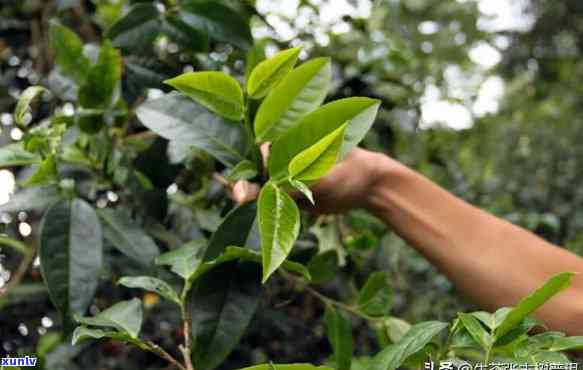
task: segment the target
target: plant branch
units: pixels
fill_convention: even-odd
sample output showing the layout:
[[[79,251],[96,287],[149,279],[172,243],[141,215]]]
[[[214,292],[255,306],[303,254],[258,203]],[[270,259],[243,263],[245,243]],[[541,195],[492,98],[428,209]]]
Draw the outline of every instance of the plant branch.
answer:
[[[31,248],[30,248],[24,243],[18,240],[10,238],[6,236],[0,235],[0,245],[7,246],[24,255],[26,255],[30,252]]]
[[[288,281],[295,285],[299,284],[303,284],[305,291],[319,300],[325,304],[334,306],[345,311],[369,321],[378,321],[379,318],[372,317],[361,312],[356,308],[339,301],[335,300],[324,295],[311,287],[299,278],[292,275],[283,270],[279,270],[280,274]]]
[[[192,345],[192,337],[191,330],[192,318],[190,312],[188,308],[188,293],[192,287],[192,283],[191,279],[186,279],[185,281],[183,290],[181,294],[181,310],[183,321],[183,325],[184,345],[178,346],[183,356],[184,361],[187,370],[194,370],[194,367],[192,363],[192,355],[191,351]]]
[[[180,370],[189,370],[186,368],[171,355],[162,348],[156,344],[150,341],[147,341],[146,344],[147,346],[147,350],[155,354],[161,358],[169,362]]]
[[[15,272],[13,276],[6,285],[3,289],[0,289],[0,296],[4,295],[10,290],[20,284],[20,283],[26,274],[30,265],[33,261],[37,251],[33,248],[27,248],[27,249],[21,262]]]

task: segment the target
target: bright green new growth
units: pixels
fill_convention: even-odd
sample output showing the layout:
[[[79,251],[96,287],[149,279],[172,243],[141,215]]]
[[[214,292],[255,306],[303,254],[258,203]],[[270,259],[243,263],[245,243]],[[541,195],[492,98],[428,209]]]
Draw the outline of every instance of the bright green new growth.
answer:
[[[315,181],[325,175],[334,165],[338,158],[343,139],[344,133],[347,123],[346,123],[327,135],[315,144],[304,150],[294,157],[290,163],[288,168],[289,174],[292,178],[305,182]]]
[[[299,210],[293,200],[288,194],[272,183],[267,183],[262,189],[259,197],[258,214],[259,229],[261,234],[261,244],[263,259],[263,276],[262,281],[266,282],[269,277],[285,260],[289,254],[298,235],[300,227],[300,219]]]
[[[269,91],[273,87],[290,72],[297,61],[302,46],[295,48],[284,50],[276,54],[271,58],[260,63],[254,68],[249,77],[247,85],[247,91],[249,96],[254,99],[259,99],[264,97]]]
[[[262,103],[257,112],[254,123],[254,128],[257,142],[273,141],[303,117],[321,104],[327,95],[331,77],[330,59],[326,58],[316,58],[301,65],[290,72],[269,93]]]
[[[219,115],[230,120],[239,121],[243,118],[243,93],[239,84],[234,78],[222,72],[210,71],[204,72],[189,72],[165,81],[165,83],[173,87]]]

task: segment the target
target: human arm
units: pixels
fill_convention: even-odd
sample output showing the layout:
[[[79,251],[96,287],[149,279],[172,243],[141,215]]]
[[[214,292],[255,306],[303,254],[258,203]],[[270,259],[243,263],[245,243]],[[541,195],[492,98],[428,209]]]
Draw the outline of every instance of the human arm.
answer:
[[[496,217],[469,204],[444,190],[426,178],[389,157],[357,148],[328,175],[313,187],[318,213],[340,213],[353,208],[365,208],[380,218],[397,233],[421,253],[451,280],[462,293],[486,309],[493,310],[503,306],[513,306],[522,298],[544,283],[550,276],[560,272],[583,272],[583,259],[540,238],[528,231]],[[537,312],[537,316],[544,321],[551,329],[560,330],[572,335],[583,335],[583,276],[577,275],[569,289],[554,298]]]

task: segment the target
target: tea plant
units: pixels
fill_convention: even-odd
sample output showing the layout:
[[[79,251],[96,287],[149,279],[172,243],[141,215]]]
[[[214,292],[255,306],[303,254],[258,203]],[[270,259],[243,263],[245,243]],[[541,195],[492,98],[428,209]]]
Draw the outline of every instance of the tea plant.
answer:
[[[322,294],[316,286],[335,276],[342,255],[334,250],[322,251],[302,263],[292,258],[301,231],[315,227],[312,219],[302,216],[291,191],[315,202],[309,188],[363,139],[375,120],[381,101],[365,97],[351,97],[324,103],[332,82],[331,59],[315,58],[297,65],[302,47],[283,50],[265,61],[256,47],[251,48],[251,35],[232,11],[211,2],[194,2],[162,11],[151,4],[138,4],[106,34],[112,40],[87,48],[73,31],[56,22],[51,25],[50,40],[57,54],[51,90],[54,95],[77,103],[74,116],[57,109],[47,120],[35,122],[30,108],[36,98],[48,95],[48,88],[33,85],[22,93],[13,118],[24,134],[23,141],[0,148],[1,166],[33,165],[31,175],[20,184],[26,188],[0,209],[5,212],[46,207],[39,233],[38,253],[43,277],[53,303],[62,315],[63,328],[75,344],[86,340],[107,338],[130,344],[157,355],[181,370],[207,370],[220,366],[242,338],[262,298],[262,286],[275,274],[320,301],[325,308],[324,321],[332,352],[328,365],[338,369],[394,370],[402,366],[419,369],[426,361],[544,363],[568,363],[563,351],[583,348],[583,339],[552,332],[528,335],[535,328],[543,325],[528,316],[569,284],[572,274],[559,274],[513,308],[504,308],[492,314],[484,312],[462,313],[450,324],[434,321],[411,325],[390,315],[392,293],[386,274],[374,271],[346,302]],[[150,100],[127,98],[128,74],[140,69],[130,64],[136,47],[153,42],[158,31],[194,48],[207,49],[208,35],[248,50],[245,78],[217,71],[187,72],[164,82],[176,90]],[[112,250],[118,251],[136,266],[134,274],[116,279],[122,289],[140,289],[157,294],[180,311],[182,340],[177,352],[140,336],[144,312],[142,300],[136,298],[118,303],[91,316],[86,315],[100,285],[100,278]],[[211,207],[202,207],[211,192],[212,178],[227,188],[237,180],[251,180],[262,187],[257,200],[234,206],[224,197]],[[353,357],[352,318],[366,321],[376,332],[381,351],[372,357]],[[311,370],[314,364],[269,364],[245,369]],[[181,230],[182,217],[193,219],[206,233]],[[179,185],[193,191],[176,192],[170,205],[165,201],[167,185]],[[31,249],[5,237],[0,242],[32,256]],[[128,124],[135,116],[148,131],[132,132]],[[161,180],[156,171],[169,171],[174,183]],[[231,209],[224,218],[216,210],[219,204]],[[223,15],[230,26],[217,27],[216,22]],[[180,174],[173,164],[182,163],[189,170]],[[264,160],[260,147],[269,145],[269,156]],[[170,207],[185,209],[189,212],[169,212]],[[166,267],[181,280],[167,274]],[[135,41],[135,32],[145,39]]]

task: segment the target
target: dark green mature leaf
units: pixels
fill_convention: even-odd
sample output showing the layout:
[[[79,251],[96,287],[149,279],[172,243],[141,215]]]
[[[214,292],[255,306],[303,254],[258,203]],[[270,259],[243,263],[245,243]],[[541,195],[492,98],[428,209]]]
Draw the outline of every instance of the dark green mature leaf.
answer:
[[[267,364],[261,364],[243,368],[238,370],[333,370],[332,368],[324,366],[316,366],[311,364],[305,363],[283,364],[274,364],[271,363]]]
[[[192,316],[192,330],[194,338],[194,346],[193,357],[198,369],[203,370],[212,369],[219,365],[236,346],[251,320],[259,303],[261,294],[260,269],[255,263],[245,262],[232,262],[223,264],[202,276],[192,290],[189,299]]]
[[[275,141],[271,147],[268,165],[271,177],[278,177],[286,174],[289,162],[298,154],[331,133],[339,127],[348,122],[344,135],[344,141],[342,145],[340,157],[356,146],[362,137],[356,134],[356,130],[360,133],[364,126],[363,136],[369,129],[373,122],[380,104],[378,100],[367,98],[356,97],[338,100],[327,104],[307,115]]]
[[[208,50],[209,44],[209,39],[208,35],[182,21],[176,14],[170,13],[166,13],[163,22],[163,32],[168,35],[168,37],[178,44],[187,49],[194,52],[204,52]]]
[[[495,331],[496,338],[500,338],[511,330],[519,325],[526,317],[534,312],[545,303],[554,296],[569,287],[574,274],[572,273],[561,273],[551,278],[540,288],[519,302],[519,304],[508,313],[505,318]]]
[[[138,117],[144,125],[164,138],[187,143],[191,146],[206,151],[227,166],[232,166],[244,159],[249,147],[248,137],[243,126],[236,122],[225,120],[209,111],[201,105],[188,98],[175,93],[171,93],[159,99],[148,101],[140,106],[137,110]]]
[[[143,229],[132,220],[127,213],[119,209],[99,209],[98,214],[102,221],[105,239],[121,252],[130,258],[138,262],[144,266],[149,267],[153,265],[154,260],[160,253],[159,249],[151,237],[146,234]]]
[[[259,99],[265,96],[269,91],[273,87],[290,72],[297,61],[301,48],[300,47],[284,50],[279,52],[269,59],[261,62],[254,68],[249,77],[247,85],[247,91],[250,97],[255,99]]]
[[[347,123],[346,123],[327,135],[313,145],[302,151],[293,158],[288,167],[289,175],[294,179],[307,182],[312,182],[324,176],[335,164],[338,158],[341,147],[343,141],[344,133]]]
[[[246,20],[239,14],[232,9],[221,4],[215,1],[201,1],[196,0],[187,2],[182,5],[178,15],[181,21],[193,28],[204,32],[214,39],[232,44],[246,50],[252,45],[252,38],[249,26]]]
[[[258,220],[261,237],[261,244],[263,259],[263,275],[262,282],[265,283],[269,277],[285,260],[291,251],[299,232],[300,226],[300,219],[299,210],[291,197],[285,192],[272,183],[267,183],[262,189],[259,196],[258,207]]]
[[[83,55],[83,41],[71,30],[55,21],[51,21],[49,33],[50,47],[55,53],[56,59],[56,63],[63,74],[79,83],[83,82],[89,70],[90,64],[88,58]]]
[[[175,290],[166,282],[156,278],[148,276],[136,276],[134,277],[122,277],[118,282],[118,284],[125,286],[129,288],[138,288],[153,292],[180,306],[181,302],[179,297]]]
[[[192,72],[186,73],[165,81],[165,83],[173,87],[179,91],[193,99],[210,110],[227,119],[238,121],[243,118],[243,93],[239,84],[234,78],[222,72],[214,71],[204,71],[202,72]]]
[[[431,340],[447,327],[448,323],[433,321],[429,321],[413,325],[407,332],[400,341],[386,348],[376,355],[372,363],[370,370],[394,370],[401,366],[407,358],[422,350]]]
[[[338,263],[338,256],[336,251],[332,250],[329,250],[325,252],[315,256],[309,261],[308,265],[308,269],[310,273],[313,283],[320,283],[325,282],[334,278],[338,272],[339,268]]]
[[[249,323],[258,305],[261,293],[260,282],[260,274],[255,263],[233,261],[224,263],[217,267],[205,273],[195,284],[189,295],[189,308],[193,317],[193,335],[195,339],[195,348],[194,357],[198,366],[204,370],[216,367],[234,349]],[[235,245],[244,246],[252,250],[258,250],[259,244],[258,238],[253,234],[256,232],[255,223],[257,208],[256,202],[249,202],[234,209],[228,214],[213,235],[210,241],[203,258],[204,262],[209,262],[218,258],[226,252],[228,246]]]
[[[478,319],[473,316],[469,314],[459,312],[458,317],[460,318],[461,322],[470,334],[475,341],[480,344],[483,349],[487,350],[491,347],[493,343],[493,339],[490,334],[486,331]]]
[[[206,239],[195,239],[176,249],[165,253],[157,257],[155,261],[157,265],[169,265],[172,271],[181,277],[185,280],[189,280],[202,262],[202,258],[205,251],[206,243]]]
[[[154,4],[142,3],[133,6],[126,15],[111,26],[106,35],[112,42],[115,47],[120,48],[125,51],[139,51],[152,43],[159,34],[161,26],[160,13]]]
[[[327,336],[333,349],[335,366],[337,370],[350,370],[353,351],[352,327],[350,321],[345,318],[342,313],[330,306],[326,307],[325,317]]]
[[[100,49],[98,59],[96,64],[90,68],[87,78],[84,83],[81,84],[79,92],[79,102],[83,108],[91,108],[106,109],[112,107],[116,102],[119,97],[120,91],[119,92],[122,69],[122,61],[121,56],[118,50],[114,49],[110,42],[106,39]]]
[[[22,126],[26,124],[25,120],[25,116],[28,111],[33,100],[44,92],[48,91],[45,87],[39,86],[31,86],[24,90],[18,100],[14,113],[14,117],[16,124]]]
[[[249,202],[237,207],[228,213],[221,224],[212,236],[207,249],[204,255],[204,261],[209,261],[215,259],[225,252],[227,246],[244,246],[250,249],[257,250],[259,246],[253,244],[257,242],[250,237],[252,233],[257,211],[257,204],[254,202]]]
[[[40,156],[27,151],[24,149],[22,143],[13,143],[0,147],[0,168],[4,167],[8,167],[26,165],[35,164],[40,163],[41,159]]]
[[[141,328],[143,317],[143,309],[141,299],[135,298],[131,300],[119,302],[103,311],[92,317],[75,317],[75,319],[78,323],[89,326],[106,327],[114,328],[128,335],[133,338],[137,338]]]
[[[258,109],[254,122],[254,129],[258,142],[273,141],[288,130],[307,114],[317,108],[324,100],[328,92],[331,76],[330,60],[326,58],[316,58],[301,65],[286,75],[276,87],[271,90]]]
[[[389,311],[393,295],[393,291],[388,283],[386,274],[382,272],[375,272],[371,274],[362,288],[359,294],[357,302],[358,309],[362,312],[370,316],[384,316]]]
[[[15,212],[33,210],[42,210],[56,202],[62,198],[58,186],[53,185],[42,187],[32,187],[23,189],[13,194],[7,203],[0,205],[0,212]]]
[[[52,206],[45,214],[41,222],[40,233],[39,254],[41,270],[44,278],[52,301],[64,317],[66,327],[70,324],[70,320],[73,314],[83,314],[91,302],[97,288],[102,262],[102,232],[98,217],[92,207],[81,199],[61,201]]]

